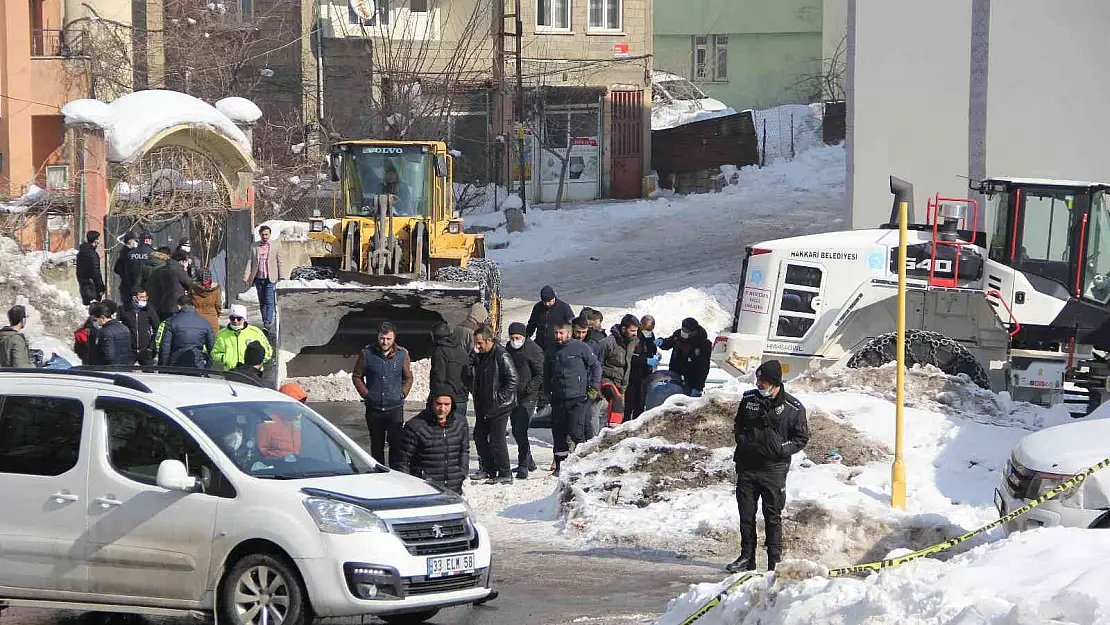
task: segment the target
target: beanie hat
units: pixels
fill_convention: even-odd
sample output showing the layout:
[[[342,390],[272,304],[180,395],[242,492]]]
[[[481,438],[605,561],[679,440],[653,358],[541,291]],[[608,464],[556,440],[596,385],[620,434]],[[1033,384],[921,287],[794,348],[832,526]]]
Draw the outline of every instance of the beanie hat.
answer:
[[[241,304],[233,304],[229,310],[229,317],[240,317],[246,319],[247,315],[247,310],[245,306]]]
[[[153,238],[152,234],[148,231],[144,231],[139,236],[140,240],[142,240],[153,239]]]
[[[97,231],[91,230],[86,232],[86,241],[89,243],[96,241],[100,238],[101,234]]]
[[[446,323],[440,322],[433,326],[432,331],[433,338],[437,340],[445,338],[451,334],[450,328]]]
[[[250,341],[245,348],[243,362],[249,366],[257,366],[262,365],[265,359],[265,347],[258,341]]]
[[[123,235],[122,241],[125,243],[136,240],[136,235],[132,232],[128,232]]]
[[[509,325],[508,332],[509,335],[526,335],[527,330],[525,324],[518,322],[514,322]]]
[[[693,317],[689,317],[682,320],[681,327],[686,330],[692,332],[697,330],[699,326],[698,322]]]
[[[300,402],[304,402],[308,399],[308,394],[298,383],[287,383],[278,388],[279,392],[284,394]]]
[[[548,301],[556,298],[556,294],[554,289],[550,285],[542,287],[540,293],[540,297],[541,301]]]
[[[762,363],[756,370],[756,379],[772,384],[774,386],[782,386],[782,369],[779,360],[770,360]]]

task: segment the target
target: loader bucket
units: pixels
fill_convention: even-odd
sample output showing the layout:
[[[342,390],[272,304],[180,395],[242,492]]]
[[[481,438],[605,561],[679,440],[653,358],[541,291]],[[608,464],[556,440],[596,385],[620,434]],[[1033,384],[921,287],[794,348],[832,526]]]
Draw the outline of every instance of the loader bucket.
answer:
[[[361,275],[354,281],[282,281],[276,286],[277,304],[277,345],[279,356],[279,375],[286,377],[327,375],[342,371],[351,372],[359,352],[376,339],[378,324],[388,320],[396,326],[398,343],[409,351],[411,360],[416,361],[431,356],[433,344],[431,328],[441,320],[453,327],[465,320],[472,306],[481,301],[481,289],[477,283],[457,282],[412,281],[390,276],[380,277]]]

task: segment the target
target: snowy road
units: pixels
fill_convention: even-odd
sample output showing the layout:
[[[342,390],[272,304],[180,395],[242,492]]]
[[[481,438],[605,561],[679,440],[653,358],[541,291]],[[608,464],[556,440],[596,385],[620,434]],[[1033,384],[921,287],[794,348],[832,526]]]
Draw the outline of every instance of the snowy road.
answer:
[[[843,148],[819,148],[806,153],[794,161],[754,171],[743,170],[740,183],[722,193],[571,207],[558,212],[533,208],[528,215],[530,231],[512,235],[496,232],[486,235],[491,243],[508,242],[510,247],[490,253],[501,264],[503,292],[507,297],[535,301],[543,284],[551,284],[564,300],[598,306],[623,307],[650,296],[687,287],[737,282],[745,246],[764,240],[821,232],[846,227],[848,214],[844,195]],[[468,223],[497,225],[500,214],[468,219]]]

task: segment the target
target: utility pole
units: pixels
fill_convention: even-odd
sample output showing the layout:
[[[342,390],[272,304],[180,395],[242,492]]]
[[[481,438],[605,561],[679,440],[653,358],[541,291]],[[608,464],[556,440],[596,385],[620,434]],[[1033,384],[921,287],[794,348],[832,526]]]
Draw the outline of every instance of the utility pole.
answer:
[[[517,152],[517,170],[519,174],[518,194],[522,204],[522,213],[527,211],[525,168],[525,143],[524,118],[525,114],[523,84],[522,40],[523,34],[523,22],[521,14],[521,0],[513,0],[513,13],[506,13],[504,4],[507,0],[495,0],[501,17],[501,25],[498,31],[497,41],[499,48],[497,64],[495,71],[499,78],[504,100],[507,83],[505,56],[515,56],[515,93],[512,119],[516,121],[515,128]],[[506,39],[509,35],[513,38],[514,50],[506,50]],[[506,22],[510,17],[513,21],[513,28],[511,32],[506,30]],[[511,163],[507,170],[512,171]]]

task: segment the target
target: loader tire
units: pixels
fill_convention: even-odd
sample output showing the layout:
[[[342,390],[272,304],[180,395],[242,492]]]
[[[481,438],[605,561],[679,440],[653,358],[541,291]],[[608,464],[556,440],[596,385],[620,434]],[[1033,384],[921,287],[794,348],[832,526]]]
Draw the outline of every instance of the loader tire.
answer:
[[[295,280],[331,280],[335,278],[336,273],[333,269],[326,267],[320,267],[302,266],[293,268],[290,274],[290,279]]]
[[[482,293],[482,305],[491,312],[494,308],[493,303],[495,299],[499,300],[501,291],[501,276],[499,267],[496,262],[488,258],[470,258],[466,267],[442,267],[436,271],[433,280],[438,281],[477,282],[480,286]],[[496,319],[490,320],[494,327],[501,331],[501,307],[497,306]]]
[[[905,363],[909,367],[916,364],[925,365],[932,365],[949,375],[965,374],[976,384],[985,389],[991,389],[988,374],[966,347],[950,338],[935,332],[920,330],[906,330]],[[896,360],[896,350],[897,338],[895,332],[870,338],[849,360],[847,366],[851,368],[877,367]]]

